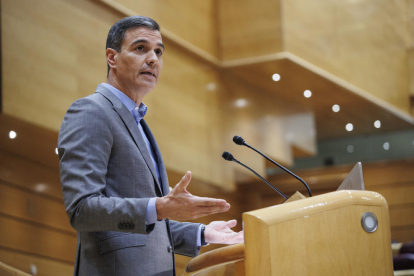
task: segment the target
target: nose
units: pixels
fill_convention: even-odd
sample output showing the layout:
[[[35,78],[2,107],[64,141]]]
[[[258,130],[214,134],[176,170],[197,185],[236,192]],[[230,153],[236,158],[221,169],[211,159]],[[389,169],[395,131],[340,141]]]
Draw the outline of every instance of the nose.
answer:
[[[149,65],[156,65],[158,62],[158,57],[154,51],[150,51],[148,52],[147,63]]]

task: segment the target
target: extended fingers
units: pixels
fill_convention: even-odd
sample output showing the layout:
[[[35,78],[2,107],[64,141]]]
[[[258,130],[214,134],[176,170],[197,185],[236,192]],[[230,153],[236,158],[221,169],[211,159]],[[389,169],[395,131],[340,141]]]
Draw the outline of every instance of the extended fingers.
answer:
[[[226,222],[227,226],[230,228],[232,228],[236,226],[237,224],[237,220],[233,219],[234,220],[230,220]]]
[[[230,208],[230,204],[226,202],[227,201],[223,199],[219,199],[204,197],[199,197],[195,196],[194,199],[195,201],[197,206],[222,206],[222,207],[226,206],[229,208]]]

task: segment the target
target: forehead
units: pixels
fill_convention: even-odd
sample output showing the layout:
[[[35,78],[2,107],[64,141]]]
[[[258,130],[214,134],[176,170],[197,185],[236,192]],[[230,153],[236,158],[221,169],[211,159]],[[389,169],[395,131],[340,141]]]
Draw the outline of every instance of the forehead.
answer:
[[[123,46],[127,46],[131,45],[134,41],[143,39],[146,40],[151,43],[155,43],[157,44],[162,43],[162,38],[160,32],[156,30],[152,30],[146,27],[135,27],[137,28],[128,29],[125,33],[124,37]]]

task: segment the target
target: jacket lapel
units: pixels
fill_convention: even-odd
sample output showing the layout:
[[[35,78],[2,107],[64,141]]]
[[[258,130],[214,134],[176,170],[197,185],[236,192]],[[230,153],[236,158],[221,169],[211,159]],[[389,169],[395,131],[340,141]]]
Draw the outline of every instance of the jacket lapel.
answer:
[[[98,85],[96,92],[101,94],[111,102],[115,111],[116,111],[123,121],[138,148],[142,155],[150,171],[154,178],[161,195],[164,195],[163,190],[160,185],[154,166],[152,162],[151,157],[145,142],[142,136],[135,120],[131,113],[119,99],[110,91],[102,85]],[[150,137],[154,140],[151,133]],[[160,172],[161,174],[161,168],[159,168]],[[150,140],[151,144],[153,142]]]
[[[147,137],[150,142],[152,146],[157,159],[157,162],[161,180],[161,182],[163,190],[163,194],[166,195],[169,193],[169,184],[165,166],[162,157],[161,152],[155,139],[150,129],[146,123],[144,119],[141,120],[141,125],[143,126],[144,130],[147,135]]]

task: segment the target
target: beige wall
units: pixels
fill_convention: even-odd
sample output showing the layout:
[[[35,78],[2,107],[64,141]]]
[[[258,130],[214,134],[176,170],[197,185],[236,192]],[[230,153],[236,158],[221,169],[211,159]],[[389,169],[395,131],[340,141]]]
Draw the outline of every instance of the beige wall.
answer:
[[[161,25],[161,32],[164,28],[197,47],[209,53],[214,56],[218,57],[218,46],[217,31],[218,23],[216,19],[216,0],[183,0],[179,1],[171,0],[156,1],[136,0],[113,0],[118,3],[140,15],[144,15],[154,19]]]
[[[97,2],[78,0],[39,1],[33,6],[30,1],[5,1],[2,7],[3,32],[2,36],[4,57],[3,62],[3,101],[4,113],[47,128],[57,131],[69,105],[77,99],[88,95],[94,92],[97,84],[106,81],[105,43],[108,30],[113,23],[122,18],[120,14]],[[184,173],[189,169],[199,178],[227,189],[235,188],[229,165],[221,159],[223,135],[221,131],[223,119],[219,110],[220,94],[218,89],[208,90],[207,85],[212,83],[219,88],[218,73],[198,59],[188,54],[172,43],[166,42],[166,52],[164,56],[164,67],[158,87],[143,101],[150,107],[146,118],[153,130],[161,147],[167,167]],[[199,13],[213,5],[200,1]],[[173,21],[177,18],[170,15],[164,18],[161,13],[154,16]],[[188,28],[193,18],[187,18],[185,22]],[[157,6],[147,7],[148,11],[157,10]],[[176,27],[172,24],[173,30],[184,31],[181,27]],[[207,19],[200,18],[200,22],[206,23]],[[201,35],[202,39],[215,40]],[[196,34],[201,34],[204,30],[199,30]],[[164,14],[171,9],[165,9]]]
[[[407,12],[409,1],[394,1],[380,0],[358,1],[342,1],[320,0],[316,1],[296,0],[294,1],[282,1],[283,18],[282,18],[284,50],[292,53],[352,84],[389,103],[408,113],[410,111],[409,100],[407,54],[410,38],[409,22],[410,18]]]

